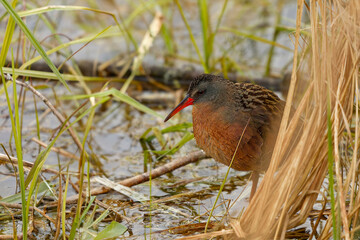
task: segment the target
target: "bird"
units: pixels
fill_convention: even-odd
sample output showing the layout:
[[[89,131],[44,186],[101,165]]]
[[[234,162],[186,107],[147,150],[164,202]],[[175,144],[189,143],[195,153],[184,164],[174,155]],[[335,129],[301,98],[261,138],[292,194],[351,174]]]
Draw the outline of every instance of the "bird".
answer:
[[[191,82],[185,97],[168,115],[163,122],[166,122],[177,113],[186,107],[192,105],[193,132],[197,145],[204,150],[207,155],[219,162],[239,171],[252,171],[251,179],[252,185],[249,201],[250,202],[256,191],[260,173],[267,170],[270,162],[285,105],[285,101],[281,100],[274,92],[256,84],[233,81],[226,79],[219,75],[207,74],[202,74],[195,77]]]

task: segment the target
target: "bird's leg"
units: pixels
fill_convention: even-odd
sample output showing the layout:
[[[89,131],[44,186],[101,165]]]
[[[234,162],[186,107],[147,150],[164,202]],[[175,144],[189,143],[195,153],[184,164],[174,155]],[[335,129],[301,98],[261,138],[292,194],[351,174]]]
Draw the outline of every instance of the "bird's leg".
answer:
[[[254,170],[251,176],[252,183],[252,187],[249,201],[250,203],[256,191],[259,178],[259,172],[255,171]]]

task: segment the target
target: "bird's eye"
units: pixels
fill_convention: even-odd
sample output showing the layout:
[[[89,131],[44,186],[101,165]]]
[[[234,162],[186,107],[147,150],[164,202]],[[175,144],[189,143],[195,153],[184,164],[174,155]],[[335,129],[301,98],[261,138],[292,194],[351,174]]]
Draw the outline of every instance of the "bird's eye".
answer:
[[[205,94],[205,90],[199,90],[196,94],[199,96],[203,94],[204,92]]]

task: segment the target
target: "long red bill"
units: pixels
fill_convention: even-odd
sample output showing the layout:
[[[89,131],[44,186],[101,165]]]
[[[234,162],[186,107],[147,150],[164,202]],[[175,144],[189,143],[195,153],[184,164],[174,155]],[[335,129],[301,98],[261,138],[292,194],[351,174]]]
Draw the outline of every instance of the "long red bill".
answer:
[[[186,97],[173,109],[165,119],[164,122],[166,122],[167,121],[177,113],[186,107],[193,104],[194,99],[189,97],[187,94]]]

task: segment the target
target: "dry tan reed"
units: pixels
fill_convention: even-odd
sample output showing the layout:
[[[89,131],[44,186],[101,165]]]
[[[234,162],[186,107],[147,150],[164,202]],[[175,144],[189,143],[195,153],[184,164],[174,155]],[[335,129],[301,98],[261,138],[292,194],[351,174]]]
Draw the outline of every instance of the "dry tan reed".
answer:
[[[344,239],[352,239],[359,223],[360,194],[357,193],[360,182],[358,177],[359,159],[358,151],[359,139],[359,117],[358,113],[359,93],[358,89],[359,73],[360,41],[360,0],[354,0],[343,1],[339,0],[310,1],[309,5],[304,5],[304,0],[298,0],[297,21],[297,29],[295,35],[295,47],[292,77],[285,111],[279,135],[270,166],[253,200],[243,214],[231,224],[236,234],[232,238],[255,239],[285,239],[285,234],[287,230],[298,226],[304,223],[317,200],[321,201],[325,204],[324,197],[329,203],[328,180],[324,185],[324,179],[328,173],[328,102],[331,116],[334,165],[334,185],[336,208],[335,213],[341,228],[336,229]],[[290,122],[289,118],[296,82],[303,79],[297,79],[297,71],[305,71],[308,76],[308,87],[300,102]],[[309,14],[311,23],[310,33],[311,37],[304,40],[300,34],[301,26],[300,26],[303,9]],[[325,227],[313,236],[322,239],[328,239],[333,237],[332,218],[330,214]],[[302,51],[308,51],[307,57],[303,57]],[[279,168],[279,163],[285,159],[285,163]],[[288,141],[294,139],[297,134],[297,141]],[[308,66],[302,69],[298,66]],[[299,44],[302,40],[306,44]],[[346,147],[340,148],[341,144]]]

